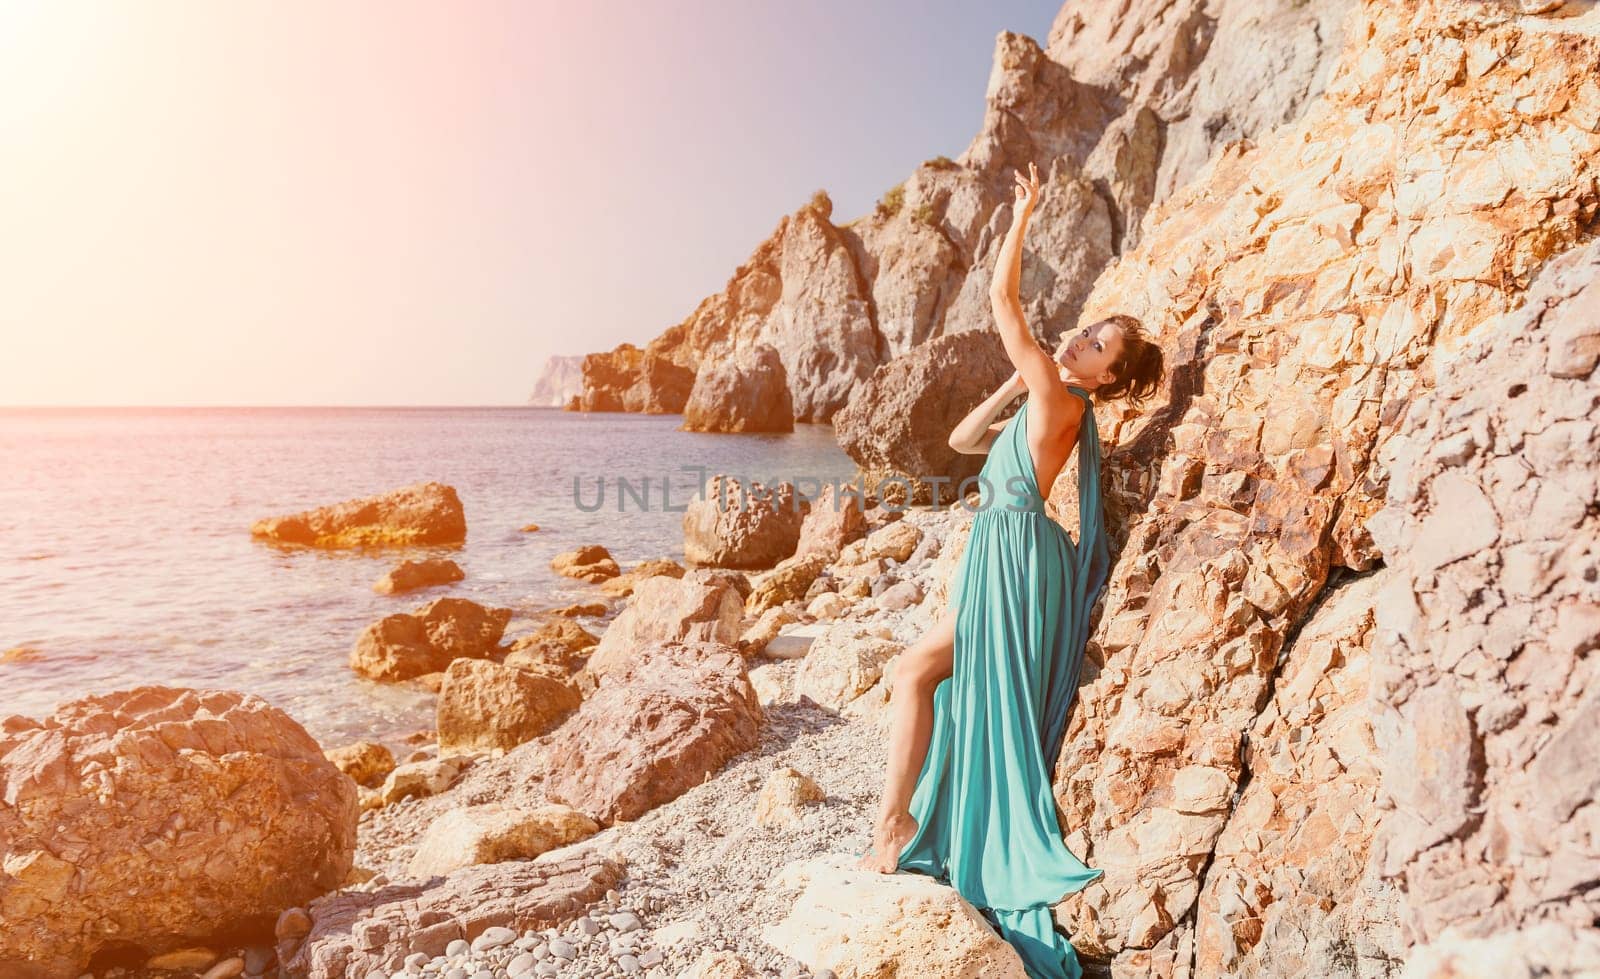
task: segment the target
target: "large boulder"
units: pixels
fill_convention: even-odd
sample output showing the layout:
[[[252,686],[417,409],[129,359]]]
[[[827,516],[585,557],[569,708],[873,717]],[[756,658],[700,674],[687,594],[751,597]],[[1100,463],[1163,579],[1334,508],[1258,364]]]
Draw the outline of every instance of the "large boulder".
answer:
[[[1475,335],[1449,360],[1436,365],[1436,387],[1411,405],[1404,431],[1384,452],[1390,484],[1387,505],[1368,524],[1396,575],[1376,602],[1380,637],[1374,656],[1377,758],[1383,772],[1378,868],[1403,891],[1401,923],[1411,942],[1430,943],[1451,937],[1487,938],[1548,921],[1593,931],[1600,880],[1600,771],[1593,756],[1600,737],[1600,390],[1600,243],[1592,242],[1546,263],[1520,309]],[[1587,968],[1600,972],[1592,942]]]
[[[660,642],[636,651],[632,658],[601,676],[598,688],[566,723],[537,742],[531,768],[544,774],[543,790],[548,797],[584,812],[604,825],[635,818],[714,776],[730,759],[756,745],[763,712],[747,674],[743,656],[734,648],[714,642]]]
[[[789,956],[799,959],[814,973],[827,969],[842,977],[938,976],[947,979],[1026,979],[1027,973],[1014,948],[999,936],[981,914],[954,889],[923,874],[901,873],[889,875],[851,868],[851,854],[826,854],[786,863],[768,884],[772,888],[799,892],[785,919],[763,928],[762,939]]]
[[[363,740],[338,748],[325,750],[324,754],[334,765],[360,785],[367,787],[376,787],[396,768],[396,761],[390,749],[378,742]]]
[[[629,603],[607,628],[587,663],[590,673],[600,674],[624,665],[651,643],[673,640],[706,641],[729,645],[736,644],[740,635],[744,607],[737,590],[724,584],[688,578],[658,576],[643,580],[637,586]]]
[[[396,613],[369,625],[358,639],[349,656],[349,666],[362,675],[375,680],[390,681],[405,680],[444,670],[459,657],[490,658],[495,652],[514,610],[507,608],[487,608],[464,598],[439,598],[410,613]]]
[[[278,913],[339,887],[353,866],[358,809],[356,784],[323,755],[322,749],[293,718],[258,697],[229,691],[142,686],[65,703],[41,722],[15,714],[0,722],[0,974],[9,979],[74,979],[103,948],[152,956],[228,934],[270,941]]]
[[[793,484],[785,481],[771,488],[754,481],[744,482],[719,473],[708,478],[703,493],[687,505],[682,519],[685,558],[690,564],[749,569],[770,568],[795,552],[809,504],[796,491]]]
[[[251,528],[252,535],[274,543],[326,548],[426,545],[461,545],[465,540],[467,527],[461,502],[453,487],[436,482],[422,482],[381,494],[283,516],[258,520]]]
[[[580,704],[580,695],[572,685],[551,675],[485,660],[457,659],[446,670],[436,709],[436,728],[440,755],[511,748],[551,730]]]
[[[955,452],[947,443],[952,430],[972,409],[990,395],[1014,371],[995,332],[968,331],[935,339],[878,368],[834,419],[835,434],[842,448],[858,464],[860,483],[868,493],[899,505],[933,503],[936,489],[941,506],[959,499],[962,482],[977,476],[986,457]]]
[[[830,483],[824,487],[812,504],[802,523],[796,554],[820,553],[830,561],[837,558],[842,548],[866,534],[868,524],[865,514],[863,495],[858,488],[848,491],[844,488],[849,484]]]
[[[684,411],[682,430],[708,432],[792,432],[794,427],[794,413],[785,370],[777,350],[769,344],[762,344],[733,359],[707,363],[701,368]]]
[[[551,569],[560,574],[593,583],[605,581],[616,577],[621,573],[618,565],[608,550],[603,545],[585,545],[557,555],[551,562]]]
[[[383,594],[396,594],[459,581],[464,578],[464,572],[455,562],[447,559],[427,559],[419,561],[407,560],[392,569],[374,584],[374,591]]]
[[[871,688],[882,675],[885,665],[903,649],[903,645],[892,640],[892,634],[886,626],[869,626],[856,623],[839,623],[830,627],[811,643],[794,677],[794,693],[808,697],[822,706],[837,710],[841,709]]]

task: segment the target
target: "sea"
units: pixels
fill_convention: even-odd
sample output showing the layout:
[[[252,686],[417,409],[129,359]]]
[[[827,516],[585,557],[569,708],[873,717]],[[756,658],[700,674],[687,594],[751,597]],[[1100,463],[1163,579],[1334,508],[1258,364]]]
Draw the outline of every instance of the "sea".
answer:
[[[44,408],[0,408],[0,716],[19,714],[42,719],[63,702],[146,684],[237,690],[261,697],[298,721],[326,749],[366,738],[399,746],[406,734],[434,726],[435,697],[414,683],[381,683],[360,677],[348,667],[348,653],[367,624],[448,594],[515,610],[506,641],[533,628],[538,611],[596,598],[598,587],[554,574],[550,558],[582,544],[602,544],[621,564],[663,557],[683,561],[682,510],[714,472],[760,481],[850,482],[856,470],[827,425],[800,425],[787,434],[709,434],[678,431],[683,416],[569,412],[535,407],[352,407]],[[251,538],[252,522],[431,480],[456,488],[469,526],[464,547],[347,551],[288,550]],[[465,581],[398,596],[378,595],[371,585],[402,559],[447,556],[464,568]]]

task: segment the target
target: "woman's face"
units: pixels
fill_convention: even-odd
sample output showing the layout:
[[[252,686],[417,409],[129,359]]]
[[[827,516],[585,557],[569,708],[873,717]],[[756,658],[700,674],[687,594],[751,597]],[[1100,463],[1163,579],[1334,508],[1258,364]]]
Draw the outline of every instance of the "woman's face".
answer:
[[[1075,333],[1064,336],[1056,352],[1056,360],[1072,376],[1089,384],[1085,386],[1098,386],[1115,380],[1109,369],[1122,349],[1121,329],[1112,321],[1101,321],[1082,328]]]

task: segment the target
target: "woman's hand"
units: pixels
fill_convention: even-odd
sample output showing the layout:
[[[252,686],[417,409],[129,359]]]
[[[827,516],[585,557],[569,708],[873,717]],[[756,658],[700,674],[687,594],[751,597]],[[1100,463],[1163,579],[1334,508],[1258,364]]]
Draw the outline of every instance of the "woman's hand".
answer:
[[[1013,222],[1023,221],[1030,217],[1039,197],[1039,186],[1036,165],[1030,161],[1029,168],[1029,176],[1025,179],[1020,171],[1014,171],[1014,197]]]
[[[1010,377],[1001,385],[1001,390],[1007,392],[1008,397],[1014,397],[1027,392],[1027,386],[1021,375],[1020,371],[1014,371]]]

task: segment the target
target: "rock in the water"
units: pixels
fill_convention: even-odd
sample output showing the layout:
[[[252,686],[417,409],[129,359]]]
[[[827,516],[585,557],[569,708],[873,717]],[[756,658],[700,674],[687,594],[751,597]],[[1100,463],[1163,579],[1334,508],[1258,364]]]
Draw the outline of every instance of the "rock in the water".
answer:
[[[381,594],[395,594],[462,580],[465,574],[455,562],[447,559],[428,559],[420,561],[406,560],[390,571],[373,586],[375,591]]]
[[[435,820],[424,834],[409,865],[411,878],[424,880],[435,875],[445,875],[464,867],[513,860],[526,860],[593,835],[599,827],[593,820],[568,806],[553,804],[527,809],[492,803],[448,811]]]
[[[328,548],[421,545],[459,545],[464,542],[467,528],[463,508],[454,488],[437,482],[424,482],[378,495],[343,502],[286,516],[258,520],[252,527],[252,535],[276,543]]]
[[[770,887],[802,890],[785,919],[762,929],[763,940],[816,971],[828,968],[841,977],[936,976],[946,979],[1027,979],[1022,962],[1013,947],[999,936],[978,911],[953,889],[919,873],[884,874],[850,868],[851,854],[826,854],[786,864],[771,881]]]
[[[680,578],[686,573],[685,569],[675,561],[668,559],[657,559],[642,562],[616,577],[603,582],[600,586],[601,592],[610,597],[626,598],[630,596],[638,583],[648,578],[660,576]]]
[[[587,545],[560,554],[552,559],[551,566],[557,573],[593,583],[617,577],[621,570],[606,548],[600,545]]]
[[[508,608],[487,608],[469,600],[457,598],[440,598],[410,613],[396,613],[367,626],[350,653],[349,666],[357,672],[372,679],[387,681],[407,680],[447,669],[452,661],[460,657],[487,658],[497,649],[505,628],[514,611]]]
[[[684,412],[683,430],[709,432],[791,432],[794,428],[794,411],[783,363],[776,349],[769,344],[762,344],[733,359],[706,363],[699,371]]]
[[[653,414],[677,414],[683,411],[694,383],[695,371],[651,350],[642,350],[633,344],[623,343],[610,352],[591,354],[585,357],[582,366],[583,388],[581,393],[568,402],[567,409],[585,411],[623,411]]]
[[[545,674],[485,660],[457,659],[449,665],[439,697],[436,714],[440,755],[515,747],[553,728],[581,703],[579,693],[567,682]]]
[[[598,688],[564,725],[539,740],[534,769],[545,773],[544,789],[551,798],[583,811],[604,825],[634,818],[712,777],[729,759],[755,745],[763,712],[747,674],[743,657],[732,647],[710,642],[663,642],[644,647],[617,668],[602,675]]]
[[[358,815],[357,788],[295,720],[258,697],[228,691],[143,686],[65,703],[41,723],[17,714],[0,721],[0,868],[0,908],[0,975],[30,979],[80,976],[94,954],[109,943],[154,955],[193,945],[195,936],[269,927],[280,909],[301,904],[338,887],[352,868]]]
[[[770,568],[795,552],[800,536],[800,529],[809,505],[798,495],[792,483],[784,482],[770,488],[758,482],[741,482],[719,473],[707,479],[703,495],[687,505],[683,518],[685,560],[696,565],[752,569]]]
[[[694,578],[677,578],[657,576],[639,582],[629,603],[607,628],[587,664],[590,672],[598,674],[614,669],[632,659],[639,651],[655,642],[671,640],[703,640],[731,646],[737,644],[742,623],[743,605],[736,590],[720,583],[708,584]]]

